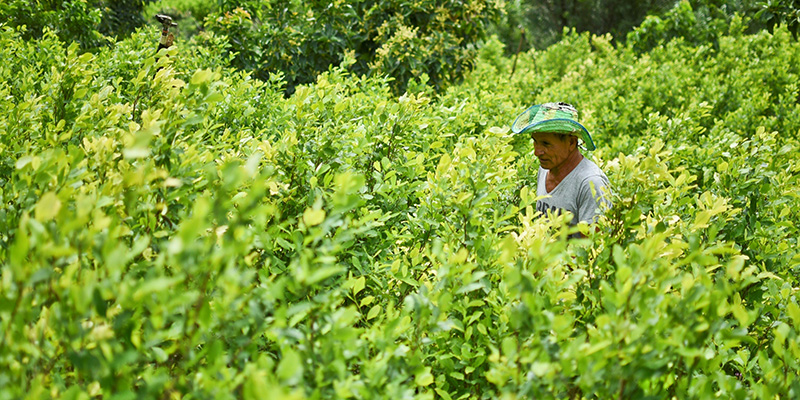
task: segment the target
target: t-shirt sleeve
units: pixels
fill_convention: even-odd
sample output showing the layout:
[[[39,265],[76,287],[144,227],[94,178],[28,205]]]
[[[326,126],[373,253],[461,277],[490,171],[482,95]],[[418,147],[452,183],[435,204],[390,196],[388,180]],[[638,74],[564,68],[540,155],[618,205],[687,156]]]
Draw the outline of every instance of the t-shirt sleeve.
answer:
[[[602,212],[611,205],[608,192],[610,189],[608,180],[600,175],[593,175],[585,179],[580,187],[578,201],[578,220],[590,223],[596,222],[597,218],[604,213]]]

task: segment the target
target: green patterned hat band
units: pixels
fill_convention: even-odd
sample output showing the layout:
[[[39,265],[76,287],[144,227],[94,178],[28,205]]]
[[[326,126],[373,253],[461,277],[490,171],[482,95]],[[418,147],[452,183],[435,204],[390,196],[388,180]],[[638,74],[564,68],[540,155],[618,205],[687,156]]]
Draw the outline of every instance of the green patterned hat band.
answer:
[[[582,140],[587,150],[591,151],[597,149],[587,129],[578,122],[578,112],[576,108],[569,104],[561,102],[553,102],[532,106],[520,114],[516,119],[512,125],[512,130],[515,134],[524,133],[548,132],[552,133],[567,134],[575,136]]]

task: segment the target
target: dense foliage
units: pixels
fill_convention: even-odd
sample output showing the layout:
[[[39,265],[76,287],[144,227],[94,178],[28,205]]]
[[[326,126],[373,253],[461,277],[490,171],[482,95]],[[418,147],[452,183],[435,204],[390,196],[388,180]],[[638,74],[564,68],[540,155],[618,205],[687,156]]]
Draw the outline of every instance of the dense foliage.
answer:
[[[554,47],[521,55],[515,75],[499,41],[488,42],[464,83],[440,92],[418,81],[403,96],[394,96],[390,80],[379,75],[356,75],[346,68],[360,62],[353,53],[286,99],[279,73],[264,81],[228,67],[227,39],[206,32],[153,58],[155,30],[143,30],[92,55],[46,31],[41,39],[26,41],[24,30],[0,26],[0,257],[0,398],[182,397],[203,398],[501,398],[796,398],[800,393],[799,227],[798,164],[800,47],[785,29],[748,35],[736,18],[713,46],[676,39],[645,49],[611,46],[609,37],[570,32]],[[600,148],[590,156],[607,172],[615,188],[614,206],[594,230],[539,218],[532,209],[537,166],[528,139],[509,135],[508,124],[527,105],[552,100],[576,104]],[[588,239],[566,240],[578,228]]]
[[[54,1],[5,0],[0,6],[0,20],[12,27],[25,26],[27,29],[21,31],[24,39],[41,38],[46,30],[54,31],[63,42],[78,42],[84,50],[98,47],[108,43],[106,36],[125,37],[144,24],[144,17],[142,12],[147,4],[154,0],[116,0],[112,1],[98,0]]]
[[[522,50],[532,48],[543,49],[559,40],[565,28],[574,28],[581,32],[589,32],[597,35],[609,33],[616,37],[624,38],[625,34],[640,24],[648,14],[658,14],[667,10],[677,2],[673,0],[653,0],[639,1],[609,0],[582,0],[536,1],[510,0],[506,2],[504,16],[494,25],[493,30],[508,46],[507,51],[514,51],[522,38]],[[520,38],[520,31],[525,31],[524,37]]]
[[[352,53],[353,63],[348,66],[357,75],[388,75],[394,78],[391,86],[396,94],[402,94],[411,80],[423,78],[436,88],[442,88],[461,79],[473,64],[477,43],[485,37],[487,24],[498,16],[502,9],[502,2],[495,0],[404,0],[382,1],[369,0],[347,1],[274,1],[221,1],[220,14],[210,16],[206,21],[206,28],[228,38],[235,54],[233,66],[253,72],[256,77],[266,79],[273,74],[282,74],[287,84],[288,93],[293,93],[295,85],[313,82],[317,74],[326,71],[331,66],[339,66],[348,52]]]
[[[692,1],[686,0],[679,0],[671,9],[660,15],[648,15],[638,28],[629,32],[625,35],[627,44],[640,52],[649,50],[678,37],[695,46],[712,45],[717,51],[720,36],[726,35],[731,27],[739,33],[748,32],[752,33],[761,30],[765,27],[764,16],[756,11],[757,7],[754,1],[750,0],[729,1],[713,0]]]
[[[800,31],[800,1],[796,0],[769,0],[758,3],[760,9],[758,12],[760,18],[766,21],[768,29],[772,32],[776,25],[785,24],[796,40]]]

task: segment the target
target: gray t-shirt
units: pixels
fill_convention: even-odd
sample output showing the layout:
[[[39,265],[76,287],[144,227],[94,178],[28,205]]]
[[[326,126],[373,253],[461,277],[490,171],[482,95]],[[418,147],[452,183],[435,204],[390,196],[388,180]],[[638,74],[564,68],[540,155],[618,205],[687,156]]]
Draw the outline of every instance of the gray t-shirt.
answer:
[[[602,213],[600,203],[605,203],[610,206],[609,194],[610,186],[609,180],[600,168],[594,163],[585,157],[549,194],[546,189],[546,178],[548,171],[540,167],[538,173],[537,196],[550,196],[539,200],[536,204],[536,209],[546,215],[548,211],[557,215],[564,211],[570,211],[573,215],[572,225],[576,225],[580,220],[593,224]]]

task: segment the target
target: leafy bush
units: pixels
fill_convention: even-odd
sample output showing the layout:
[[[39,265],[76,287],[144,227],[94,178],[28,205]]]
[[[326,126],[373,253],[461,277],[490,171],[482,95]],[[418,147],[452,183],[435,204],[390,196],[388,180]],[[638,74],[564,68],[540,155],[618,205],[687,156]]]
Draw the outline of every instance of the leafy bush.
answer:
[[[640,25],[628,33],[626,44],[641,52],[666,43],[675,38],[681,37],[688,42],[695,45],[711,44],[716,46],[720,35],[727,33],[733,34],[737,31],[756,32],[764,27],[756,10],[756,2],[751,0],[728,1],[710,0],[681,0],[675,3],[674,7],[661,15],[648,15]]]
[[[11,0],[0,5],[0,18],[11,27],[27,26],[27,30],[23,34],[26,40],[43,37],[46,29],[55,32],[62,41],[70,42],[74,41],[80,43],[83,48],[92,48],[103,44],[103,38],[97,29],[102,19],[102,13],[101,9],[85,1],[47,2],[34,2],[22,0]]]
[[[0,18],[11,27],[26,26],[27,30],[23,32],[23,37],[27,40],[34,38],[41,38],[47,30],[54,32],[63,42],[78,42],[83,50],[92,49],[109,43],[107,36],[125,38],[144,23],[142,11],[151,0],[127,0],[105,1],[100,0],[82,1],[38,1],[10,0],[0,5]]]

